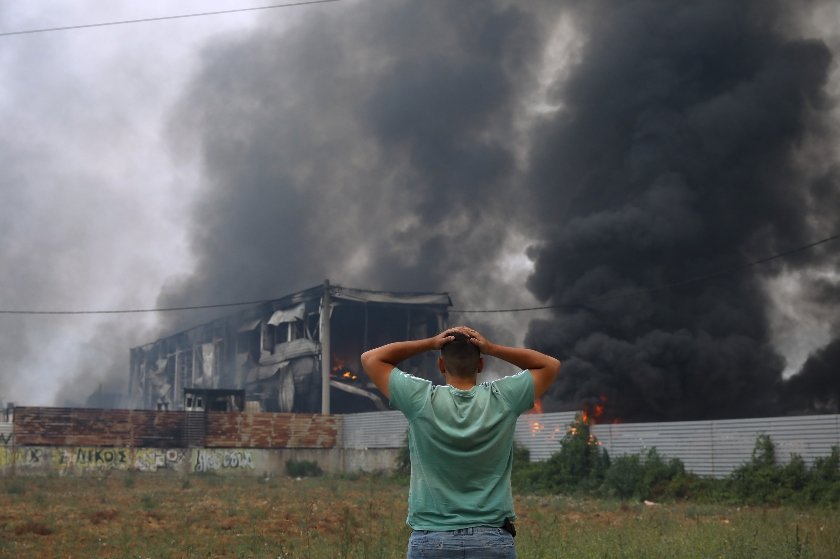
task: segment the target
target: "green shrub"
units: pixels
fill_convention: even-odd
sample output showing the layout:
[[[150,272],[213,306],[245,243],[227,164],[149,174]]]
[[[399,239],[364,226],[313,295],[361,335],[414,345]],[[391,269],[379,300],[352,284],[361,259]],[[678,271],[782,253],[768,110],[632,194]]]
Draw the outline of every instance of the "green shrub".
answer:
[[[816,458],[810,470],[811,477],[809,485],[803,490],[808,502],[818,504],[835,504],[840,503],[840,447],[834,446],[829,456]]]
[[[668,496],[669,490],[669,485],[686,476],[684,464],[677,458],[671,458],[666,462],[654,447],[648,450],[643,460],[642,478],[639,488],[639,497],[643,499],[657,499]]]
[[[542,483],[545,488],[554,492],[564,492],[591,491],[601,486],[610,464],[608,453],[591,433],[589,424],[579,413],[560,442],[561,449],[546,461],[542,476]]]
[[[518,442],[514,442],[513,447],[513,467],[516,468],[519,466],[525,466],[530,464],[530,450],[524,445]]]
[[[512,485],[517,492],[532,493],[541,493],[547,490],[545,482],[546,462],[530,462],[530,452],[527,447],[515,441],[513,449],[513,464],[511,478]]]
[[[833,447],[830,456],[816,459],[810,469],[800,455],[792,454],[788,463],[782,466],[776,462],[775,445],[767,435],[760,435],[757,439],[750,461],[735,470],[729,478],[731,492],[737,501],[754,504],[807,504],[818,503],[827,504],[840,502],[840,449]]]
[[[294,477],[318,477],[324,474],[321,468],[316,462],[307,460],[287,460],[286,465],[286,470],[289,476]]]
[[[543,462],[530,462],[528,449],[519,445],[515,445],[512,483],[517,492],[581,493],[614,497],[623,500],[635,499],[661,501],[680,499],[706,503],[753,504],[778,504],[840,506],[840,447],[833,447],[829,456],[819,458],[809,467],[800,455],[792,455],[788,463],[782,466],[776,462],[776,446],[768,436],[762,435],[757,438],[750,460],[735,470],[726,478],[702,477],[688,472],[678,458],[665,459],[654,447],[639,455],[623,455],[612,460],[589,433],[589,427],[578,418],[561,442],[559,451]]]
[[[604,482],[604,487],[609,494],[623,500],[628,500],[636,495],[642,479],[642,470],[641,461],[639,455],[622,455],[613,460],[606,474]]]
[[[679,459],[673,458],[666,462],[655,448],[651,448],[643,455],[627,455],[616,458],[609,468],[605,476],[603,489],[610,495],[626,500],[632,497],[640,499],[685,498],[689,495],[692,481],[687,475],[683,464]]]
[[[774,503],[778,499],[781,486],[781,473],[775,458],[775,445],[768,435],[761,434],[757,438],[750,461],[735,469],[730,476],[732,490],[738,501],[749,503]]]
[[[819,457],[814,460],[811,471],[815,480],[827,482],[832,482],[840,480],[840,447],[834,446],[831,450],[831,454],[826,457]]]
[[[780,482],[783,487],[796,492],[800,491],[811,483],[812,475],[802,457],[797,454],[793,454],[788,464],[785,465],[780,468]]]
[[[701,502],[719,502],[725,499],[725,480],[708,477],[701,477],[692,473],[686,472],[676,476],[660,486],[660,493],[653,498],[667,501],[680,500],[693,500]]]
[[[772,441],[769,435],[761,434],[757,437],[752,454],[750,465],[754,468],[758,469],[767,468],[772,468],[776,466],[775,445]]]

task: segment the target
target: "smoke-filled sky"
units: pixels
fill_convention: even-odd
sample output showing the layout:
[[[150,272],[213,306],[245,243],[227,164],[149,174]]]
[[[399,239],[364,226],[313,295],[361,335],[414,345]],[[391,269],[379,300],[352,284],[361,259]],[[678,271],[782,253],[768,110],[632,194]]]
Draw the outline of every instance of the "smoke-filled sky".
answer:
[[[840,9],[835,2],[714,1],[677,3],[659,0],[616,2],[347,1],[230,15],[6,37],[2,40],[0,107],[6,133],[0,136],[0,255],[4,268],[0,308],[33,310],[133,308],[206,304],[276,297],[323,282],[404,291],[450,291],[458,310],[561,305],[542,313],[453,314],[452,323],[470,322],[504,343],[527,343],[564,359],[563,377],[547,400],[548,410],[606,397],[609,414],[626,419],[688,419],[781,413],[837,405],[840,389],[830,372],[837,369],[838,241],[740,272],[664,289],[655,289],[737,266],[840,233],[840,168],[838,164]],[[0,316],[0,399],[28,405],[79,403],[101,383],[116,391],[128,384],[128,349],[204,319],[207,315],[178,315]],[[210,2],[36,2],[0,7],[0,32],[256,6],[260,3],[217,0]],[[784,380],[804,366],[795,402],[784,399]]]

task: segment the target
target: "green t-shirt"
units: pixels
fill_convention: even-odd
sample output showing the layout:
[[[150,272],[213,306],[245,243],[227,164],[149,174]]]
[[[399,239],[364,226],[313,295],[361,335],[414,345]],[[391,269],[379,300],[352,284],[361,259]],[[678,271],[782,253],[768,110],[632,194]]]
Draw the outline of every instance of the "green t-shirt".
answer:
[[[534,387],[532,375],[527,370],[495,381],[482,383],[468,390],[460,390],[450,386],[434,386],[430,381],[409,375],[395,368],[389,378],[390,401],[393,406],[403,412],[408,419],[411,468],[407,524],[417,530],[441,531],[480,526],[502,526],[506,518],[515,519],[510,481],[514,430],[518,416],[534,405]]]

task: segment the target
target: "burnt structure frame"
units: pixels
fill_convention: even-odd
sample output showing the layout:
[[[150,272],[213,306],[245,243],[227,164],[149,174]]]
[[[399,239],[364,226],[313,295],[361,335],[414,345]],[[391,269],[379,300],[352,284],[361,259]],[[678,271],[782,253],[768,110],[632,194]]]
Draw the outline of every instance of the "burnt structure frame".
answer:
[[[261,303],[130,350],[129,397],[132,408],[184,410],[183,393],[185,389],[245,390],[245,412],[344,413],[387,409],[387,402],[362,371],[359,356],[366,349],[394,341],[430,336],[446,327],[451,300],[447,293],[388,292],[341,287],[325,281],[322,285]],[[430,355],[422,355],[406,362],[403,368],[418,376],[434,375],[436,369]]]

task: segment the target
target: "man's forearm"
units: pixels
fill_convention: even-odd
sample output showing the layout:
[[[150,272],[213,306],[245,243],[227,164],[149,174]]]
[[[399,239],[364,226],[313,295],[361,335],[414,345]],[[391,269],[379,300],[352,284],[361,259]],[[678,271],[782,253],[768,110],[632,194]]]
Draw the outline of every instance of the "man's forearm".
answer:
[[[435,345],[434,338],[428,338],[426,339],[396,342],[385,345],[368,351],[362,354],[362,359],[363,363],[367,360],[374,360],[395,366],[401,362],[418,354],[436,349]]]
[[[558,375],[561,364],[559,360],[535,350],[497,345],[484,341],[482,350],[484,354],[498,358],[514,365],[521,369],[530,371],[534,381],[534,397],[539,398],[547,391]]]
[[[559,361],[552,357],[531,349],[505,346],[497,344],[490,344],[484,350],[484,354],[497,358],[512,364],[521,369],[528,369],[530,370],[548,368],[559,367]]]
[[[401,362],[421,353],[438,349],[455,337],[443,332],[431,338],[417,340],[396,342],[372,349],[365,352],[361,355],[361,362],[365,371],[378,388],[386,397],[390,397],[389,388],[389,377],[394,368]]]

